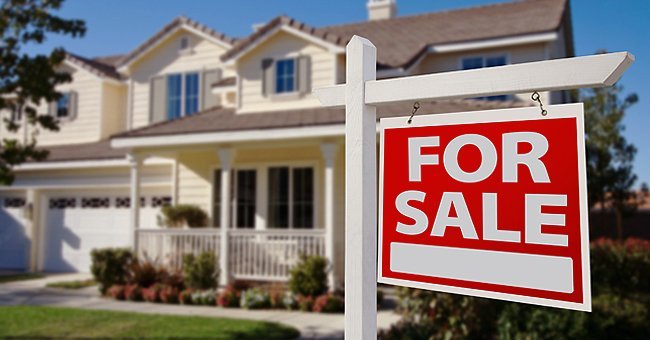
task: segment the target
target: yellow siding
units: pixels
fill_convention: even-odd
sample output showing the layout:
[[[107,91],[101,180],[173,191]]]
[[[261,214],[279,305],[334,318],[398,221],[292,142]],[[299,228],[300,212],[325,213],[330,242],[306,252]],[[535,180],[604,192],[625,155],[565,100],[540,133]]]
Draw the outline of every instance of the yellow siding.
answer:
[[[199,206],[211,215],[211,197],[212,171],[217,163],[216,148],[214,152],[207,151],[199,152],[185,152],[180,154],[178,158],[178,204],[190,204]]]
[[[127,85],[123,84],[120,85],[105,83],[103,87],[103,109],[101,131],[101,138],[104,139],[109,137],[114,134],[124,131],[126,126],[126,101]]]
[[[146,57],[131,66],[131,75],[133,83],[132,94],[132,110],[131,127],[136,128],[148,125],[150,121],[150,79],[159,75],[181,72],[196,71],[222,68],[222,64],[219,58],[225,51],[223,47],[186,31],[182,30],[172,36],[165,42],[148,53]],[[189,37],[189,43],[192,48],[192,53],[179,53],[178,49],[180,38],[185,36]],[[230,75],[228,72],[224,72],[224,76]]]
[[[246,56],[239,60],[237,66],[240,79],[240,95],[239,112],[243,113],[248,112],[290,109],[321,106],[318,101],[313,95],[308,94],[301,97],[291,96],[262,96],[262,74],[261,63],[263,59],[268,58],[276,59],[309,55],[311,59],[311,87],[315,88],[332,85],[336,83],[335,62],[336,56],[324,48],[285,32],[280,31],[258,46]]]

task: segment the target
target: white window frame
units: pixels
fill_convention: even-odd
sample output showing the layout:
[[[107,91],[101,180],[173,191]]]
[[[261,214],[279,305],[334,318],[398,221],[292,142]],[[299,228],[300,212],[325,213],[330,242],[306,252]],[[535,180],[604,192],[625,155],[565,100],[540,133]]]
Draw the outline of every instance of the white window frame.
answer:
[[[203,84],[203,70],[191,70],[189,71],[183,71],[166,73],[161,75],[165,78],[166,86],[168,86],[168,82],[169,76],[176,75],[181,75],[181,109],[179,118],[187,116],[186,109],[186,74],[197,73],[198,77],[198,110],[194,113],[201,112],[201,103],[203,99],[202,82]],[[169,100],[169,93],[167,88],[166,98],[165,96],[167,110],[170,110],[168,106]],[[158,77],[156,76],[150,78],[149,84],[151,84],[151,79]],[[167,118],[169,118],[168,115],[168,111],[166,113]],[[150,101],[154,99],[151,97]]]

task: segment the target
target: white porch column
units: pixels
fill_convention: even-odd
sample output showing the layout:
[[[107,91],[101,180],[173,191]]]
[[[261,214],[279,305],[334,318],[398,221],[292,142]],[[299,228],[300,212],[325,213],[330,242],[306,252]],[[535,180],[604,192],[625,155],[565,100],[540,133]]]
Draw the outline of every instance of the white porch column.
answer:
[[[233,156],[233,151],[229,148],[223,148],[218,150],[218,155],[220,163],[221,173],[221,197],[220,201],[221,211],[220,219],[221,237],[220,260],[220,268],[221,272],[220,277],[220,285],[224,286],[230,283],[229,261],[228,256],[229,252],[228,247],[228,231],[230,219],[231,171]]]
[[[139,228],[140,217],[141,176],[140,169],[142,162],[142,157],[139,155],[131,153],[126,155],[130,165],[130,243],[137,255],[137,231]]]
[[[338,145],[334,143],[323,143],[321,146],[321,150],[325,164],[324,175],[324,216],[325,238],[325,255],[330,263],[330,269],[328,277],[328,282],[330,290],[334,291],[336,282],[335,272],[334,268],[336,263],[334,245],[334,187],[335,189],[334,175],[335,157],[338,150]]]

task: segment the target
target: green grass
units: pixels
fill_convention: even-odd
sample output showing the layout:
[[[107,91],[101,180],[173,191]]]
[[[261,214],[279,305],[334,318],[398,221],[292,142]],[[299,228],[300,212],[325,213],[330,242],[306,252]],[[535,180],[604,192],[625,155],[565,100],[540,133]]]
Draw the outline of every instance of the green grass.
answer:
[[[292,339],[299,336],[299,332],[291,327],[265,322],[219,318],[174,316],[152,315],[135,313],[100,311],[66,308],[18,306],[20,307],[0,307],[0,338],[13,337],[116,337],[121,338],[130,337],[141,338],[145,337],[162,338],[189,338],[240,339]]]
[[[53,282],[46,284],[46,287],[54,288],[71,289],[79,289],[94,286],[97,284],[93,279],[90,279],[86,280],[63,281],[56,282]]]
[[[45,275],[37,273],[20,273],[22,274],[0,275],[0,284],[3,283],[28,280],[44,278],[46,276]]]

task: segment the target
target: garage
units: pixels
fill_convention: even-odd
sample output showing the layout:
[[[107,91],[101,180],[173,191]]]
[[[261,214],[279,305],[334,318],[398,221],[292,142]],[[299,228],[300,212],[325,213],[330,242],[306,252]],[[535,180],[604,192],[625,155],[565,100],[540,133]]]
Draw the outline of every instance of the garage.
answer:
[[[26,201],[24,196],[16,194],[0,194],[0,270],[25,270],[27,265],[29,240],[23,216],[23,213]]]
[[[43,200],[43,206],[45,221],[45,249],[43,261],[43,270],[49,272],[89,272],[91,263],[90,253],[93,248],[124,247],[129,246],[130,238],[130,198],[127,191],[108,194],[97,194],[102,190],[95,190],[87,193],[59,193],[44,195]],[[157,216],[162,206],[170,203],[171,197],[164,195],[149,194],[141,196],[140,224],[141,228],[153,228],[157,226]]]

